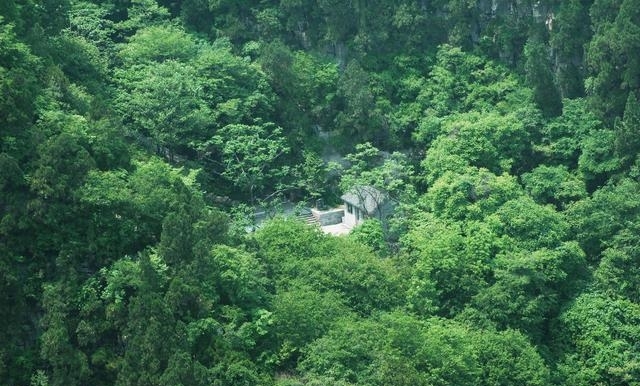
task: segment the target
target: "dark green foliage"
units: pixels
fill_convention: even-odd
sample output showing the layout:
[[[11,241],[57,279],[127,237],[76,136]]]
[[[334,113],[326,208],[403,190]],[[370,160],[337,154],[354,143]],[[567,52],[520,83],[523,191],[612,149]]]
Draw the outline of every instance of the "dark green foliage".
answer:
[[[330,291],[321,292],[312,288],[308,285],[293,283],[289,289],[279,292],[273,299],[273,313],[275,337],[277,341],[276,351],[271,361],[280,368],[287,369],[294,368],[298,360],[306,351],[306,346],[316,339],[321,337],[340,319],[351,313],[340,294]]]
[[[466,232],[456,224],[452,224],[427,216],[414,220],[415,224],[402,240],[411,259],[416,261],[412,270],[407,295],[408,306],[411,311],[419,315],[429,315],[433,313],[450,317],[460,312],[474,295],[487,285],[490,275],[489,263],[497,246],[487,228],[479,224],[470,225],[471,232]]]
[[[393,267],[389,261],[381,260],[367,247],[348,239],[332,238],[319,234],[315,230],[295,221],[287,220],[275,220],[266,225],[257,232],[256,239],[270,270],[274,273],[276,285],[287,288],[293,283],[302,282],[321,292],[328,291],[340,293],[344,297],[345,303],[357,312],[366,315],[378,310],[389,310],[399,305],[401,284]]]
[[[589,67],[589,77],[586,81],[587,91],[593,95],[594,106],[597,110],[602,111],[607,118],[612,119],[623,113],[628,91],[636,91],[640,85],[640,71],[639,61],[640,43],[637,38],[640,33],[640,9],[633,0],[603,0],[594,2],[590,10],[594,35],[587,47],[587,63]]]
[[[525,63],[525,70],[527,83],[533,89],[534,99],[536,103],[547,117],[552,117],[560,115],[562,111],[562,106],[560,94],[555,86],[553,79],[553,75],[550,68],[549,56],[543,44],[534,40],[530,40],[525,47],[524,52],[526,60]]]
[[[617,294],[628,299],[636,304],[640,303],[640,287],[638,267],[639,267],[640,252],[636,235],[637,224],[633,224],[626,229],[624,229],[614,236],[608,248],[603,251],[601,261],[594,273],[596,279],[597,287],[608,293],[613,294]]]
[[[486,170],[468,167],[457,172],[447,171],[441,176],[434,180],[427,193],[423,196],[421,204],[427,209],[439,217],[456,220],[479,220],[492,213],[506,202],[521,196],[522,192],[521,188],[512,176],[505,174],[498,176]]]
[[[196,31],[197,32],[205,34],[213,34],[214,32],[212,27],[214,18],[214,14],[209,6],[209,2],[206,0],[185,0],[180,2],[180,16],[184,23],[187,27]]]
[[[583,149],[591,136],[595,136],[604,126],[602,122],[589,108],[585,99],[575,99],[573,100],[564,100],[563,111],[562,115],[549,121],[541,130],[541,142],[534,147],[538,152],[542,153],[547,164],[560,165],[564,165],[571,170],[577,169],[579,159]]]
[[[588,2],[580,0],[571,0],[561,2],[556,18],[552,22],[550,45],[556,50],[555,54],[559,60],[556,70],[556,78],[563,98],[575,98],[584,96],[584,85],[583,80],[585,72],[580,66],[584,59],[584,45],[591,36]]]
[[[74,331],[70,330],[69,320],[73,311],[66,300],[73,296],[73,289],[63,283],[57,283],[45,286],[43,297],[43,308],[48,311],[42,320],[44,331],[41,337],[41,344],[42,356],[48,363],[52,370],[50,384],[55,385],[80,385],[87,381],[90,374],[88,358],[79,348],[75,346]]]
[[[533,251],[528,250],[513,252],[506,252],[497,256],[494,262],[494,271],[495,283],[475,296],[472,302],[472,307],[478,310],[500,329],[513,328],[525,333],[537,343],[547,343],[548,335],[547,322],[557,315],[562,305],[577,293],[586,278],[584,254],[576,243],[564,243],[552,248],[544,248]]]
[[[559,377],[576,385],[589,385],[601,383],[633,385],[638,377],[638,347],[637,342],[640,311],[638,304],[618,297],[596,292],[581,295],[560,318],[557,326],[558,337],[566,343],[564,354],[559,364]]]
[[[359,243],[369,246],[376,253],[381,256],[387,256],[389,252],[388,247],[385,242],[385,238],[383,226],[380,220],[374,219],[366,221],[351,232],[351,237],[355,239]]]
[[[530,196],[539,203],[544,204],[553,204],[559,209],[566,208],[569,203],[574,202],[586,197],[586,190],[584,182],[580,180],[577,176],[569,172],[566,166],[551,166],[541,165],[528,173],[524,174],[522,177],[525,187]]]
[[[640,140],[637,138],[640,131],[640,103],[637,98],[635,92],[630,92],[626,103],[622,122],[618,122],[615,132],[615,155],[619,158],[627,165],[633,162],[637,157],[640,147]]]
[[[381,113],[375,104],[375,97],[371,88],[371,81],[368,75],[356,61],[352,61],[347,66],[343,73],[339,82],[337,93],[340,102],[338,108],[340,112],[336,117],[335,126],[344,142],[352,146],[357,143],[370,142],[377,146],[386,145],[388,138],[387,128]]]
[[[638,182],[626,179],[615,185],[609,185],[594,193],[592,197],[578,202],[570,207],[568,211],[569,220],[572,226],[572,231],[591,261],[598,261],[601,253],[605,246],[616,234],[637,221],[640,213],[640,203],[637,196]]]
[[[0,0],[0,376],[0,385],[186,385],[346,385],[638,385],[638,371],[640,186],[639,9],[635,0],[495,1],[457,0],[420,1],[254,0]],[[385,192],[394,206],[393,216],[367,220],[345,237],[334,237],[293,218],[255,219],[253,213],[313,197],[337,204],[343,192],[368,185]]]
[[[523,92],[516,89],[517,80],[503,67],[479,56],[467,54],[458,47],[443,44],[439,49],[436,56],[436,62],[431,71],[426,89],[421,92],[418,98],[424,99],[430,109],[439,116],[447,115],[456,112],[466,112],[472,110],[493,110],[499,103],[511,100],[516,95]],[[526,102],[526,100],[520,100],[517,102]]]
[[[0,148],[4,152],[17,152],[17,156],[22,157],[28,142],[24,129],[33,123],[35,106],[34,101],[39,90],[43,85],[39,84],[37,79],[41,60],[32,54],[29,46],[19,41],[11,24],[6,24],[5,20],[0,19],[0,123],[2,127]]]
[[[232,124],[221,128],[211,141],[216,147],[221,156],[220,164],[218,173],[248,197],[250,203],[254,204],[257,198],[263,194],[268,186],[279,189],[278,184],[289,174],[289,167],[281,165],[280,158],[290,151],[283,136],[281,129],[270,124],[260,125],[250,125]]]
[[[486,218],[486,221],[495,234],[508,239],[511,247],[519,247],[530,250],[552,247],[567,239],[568,225],[564,218],[550,206],[540,206],[527,197],[519,197],[516,199],[507,201],[498,208],[493,214]]]
[[[356,385],[493,385],[525,383],[531,385],[549,385],[549,371],[538,354],[523,336],[513,331],[502,332],[475,330],[459,323],[435,319],[423,321],[401,314],[384,314],[373,320],[354,321],[343,320],[324,337],[315,341],[311,346],[308,358],[301,362],[299,367],[314,378],[325,377],[332,383],[345,382]]]

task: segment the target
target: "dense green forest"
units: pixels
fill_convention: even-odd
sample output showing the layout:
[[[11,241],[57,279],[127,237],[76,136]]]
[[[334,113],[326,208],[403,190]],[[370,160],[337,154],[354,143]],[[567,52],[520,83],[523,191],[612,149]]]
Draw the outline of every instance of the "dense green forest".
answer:
[[[0,384],[39,386],[263,385],[282,386],[640,385],[640,4],[633,0],[1,0],[0,9]],[[276,216],[249,233],[254,206],[276,208],[282,200],[335,202],[353,184],[373,185],[391,195],[397,207],[388,224],[371,218],[346,237],[329,236],[295,218]],[[327,153],[343,155],[348,162],[340,166],[326,162]]]

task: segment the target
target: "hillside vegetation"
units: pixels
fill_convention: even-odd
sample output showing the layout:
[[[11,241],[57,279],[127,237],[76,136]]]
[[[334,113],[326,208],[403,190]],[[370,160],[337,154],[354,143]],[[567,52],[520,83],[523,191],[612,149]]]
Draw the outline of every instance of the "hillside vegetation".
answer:
[[[1,0],[0,11],[0,385],[59,386],[256,386],[369,386],[640,385],[640,7],[636,0],[350,0]],[[397,207],[389,224],[370,219],[345,237],[333,237],[293,218],[275,217],[251,233],[254,207],[277,209],[283,200],[336,203],[345,188],[370,184],[389,194]],[[324,162],[338,153],[350,162],[340,165]]]

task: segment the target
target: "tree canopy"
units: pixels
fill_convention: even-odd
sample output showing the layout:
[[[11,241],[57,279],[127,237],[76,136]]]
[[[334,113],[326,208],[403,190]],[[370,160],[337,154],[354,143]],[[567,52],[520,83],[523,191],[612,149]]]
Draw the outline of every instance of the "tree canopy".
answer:
[[[640,378],[640,198],[640,8],[635,0],[460,1],[214,0],[0,0],[0,316],[0,385],[63,386],[254,385],[274,386],[471,385],[637,385]],[[394,209],[386,216],[371,216],[347,236],[333,237],[300,219],[315,204],[339,205],[344,192],[375,188]]]

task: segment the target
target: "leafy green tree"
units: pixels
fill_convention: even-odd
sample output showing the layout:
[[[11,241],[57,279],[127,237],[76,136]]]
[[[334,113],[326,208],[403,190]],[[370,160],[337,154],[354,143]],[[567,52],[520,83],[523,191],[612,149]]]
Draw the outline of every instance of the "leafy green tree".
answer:
[[[41,352],[43,358],[52,368],[50,385],[79,385],[84,383],[90,376],[89,361],[85,354],[74,345],[74,331],[69,329],[72,324],[69,320],[72,310],[66,300],[73,297],[72,288],[63,283],[49,284],[44,291],[43,307],[46,313],[42,320],[44,331],[41,336],[42,341]]]
[[[162,63],[140,68],[135,73],[124,73],[121,82],[128,90],[122,96],[118,103],[121,111],[131,120],[134,129],[153,138],[162,152],[166,147],[170,160],[179,151],[183,153],[191,149],[189,138],[203,136],[203,133],[210,132],[209,123],[212,114],[203,99],[201,86],[197,82],[197,77],[192,67],[172,60]]]
[[[365,66],[374,70],[379,70],[384,68],[389,54],[394,52],[395,48],[390,37],[390,31],[392,27],[391,21],[393,16],[395,4],[377,0],[371,1],[357,1],[353,3],[357,19],[357,32],[352,41],[351,45],[355,50],[360,59]]]
[[[524,53],[526,59],[525,64],[525,70],[527,83],[533,88],[534,100],[547,117],[552,117],[560,115],[562,111],[562,103],[560,95],[554,81],[548,54],[544,45],[540,42],[533,40],[529,40],[525,46]]]
[[[490,263],[497,249],[497,240],[486,227],[479,224],[472,224],[465,226],[436,219],[433,215],[426,213],[413,219],[408,232],[401,238],[403,249],[415,263],[411,267],[407,298],[408,308],[417,315],[429,315],[433,313],[445,316],[451,316],[460,312],[475,294],[487,287],[491,274]]]
[[[232,304],[241,306],[248,309],[252,309],[260,305],[264,302],[265,288],[263,268],[259,263],[255,257],[244,251],[225,246],[217,246],[212,249],[210,257],[215,265],[216,271],[218,276],[216,281],[217,292],[220,296],[220,301],[222,305]]]
[[[425,77],[410,70],[405,70],[409,73],[395,83],[395,96],[398,100],[394,110],[388,114],[390,129],[393,136],[392,139],[394,145],[399,147],[410,146],[425,147],[425,149],[440,131],[440,125],[441,121],[438,117],[432,116],[430,111],[424,111],[423,100],[418,100],[417,98],[422,89],[426,88],[426,81]]]
[[[6,15],[15,17],[16,19],[10,21],[17,22],[18,30],[22,35],[28,37],[30,44],[38,46],[46,50],[46,44],[40,44],[33,40],[37,38],[45,38],[55,36],[68,26],[68,12],[73,2],[69,0],[45,0],[37,2],[33,1],[22,1],[16,2],[10,0],[8,5],[9,11]]]
[[[278,116],[278,120],[286,124],[287,128],[291,128],[286,132],[293,131],[297,137],[305,134],[310,135],[314,135],[308,130],[312,127],[307,110],[309,109],[305,100],[307,97],[300,86],[301,80],[293,67],[294,59],[294,55],[292,51],[280,41],[276,41],[268,44],[263,44],[260,48],[260,55],[258,59],[262,69],[266,74],[274,91],[278,97],[275,111]]]
[[[205,207],[204,203],[199,195],[194,194],[184,201],[188,201],[177,210],[169,214],[164,218],[160,243],[158,249],[168,264],[178,264],[187,262],[193,258],[204,253],[212,245],[222,243],[228,239],[228,217],[221,211]]]
[[[389,252],[389,248],[385,241],[385,234],[384,227],[381,221],[377,219],[368,219],[350,232],[350,237],[354,238],[358,242],[368,246],[377,254],[383,257],[388,256]]]
[[[634,385],[639,375],[637,337],[640,333],[638,330],[640,311],[638,304],[625,299],[597,292],[588,292],[578,297],[573,303],[560,317],[556,327],[556,338],[563,343],[563,354],[558,364],[558,376],[574,385],[612,384],[623,384]]]
[[[257,386],[268,386],[272,385],[272,380],[270,376],[261,372],[257,365],[251,359],[244,355],[231,353],[228,357],[214,366],[211,370],[212,377],[214,386],[222,386],[231,384],[235,385],[248,386],[256,385]]]
[[[297,285],[293,283],[288,289],[277,292],[272,301],[274,323],[273,329],[277,343],[276,351],[272,360],[280,369],[294,370],[298,360],[306,351],[307,345],[324,335],[334,324],[338,320],[351,312],[345,304],[342,296],[332,291],[318,292],[305,283]]]
[[[426,194],[421,197],[420,205],[440,218],[455,220],[480,220],[493,213],[506,202],[521,197],[523,193],[522,189],[513,176],[506,174],[498,176],[486,170],[468,167],[458,172],[447,171],[433,182]]]
[[[564,209],[570,204],[586,197],[586,188],[584,182],[579,179],[576,175],[569,172],[567,167],[563,165],[559,166],[553,166],[541,165],[528,173],[522,174],[522,179],[526,190],[535,201],[541,204],[552,204],[558,209]]]
[[[555,16],[550,34],[550,45],[554,50],[557,60],[556,77],[562,98],[575,98],[584,96],[584,79],[585,71],[580,68],[584,60],[584,45],[589,41],[591,34],[589,12],[589,2],[578,0],[570,0],[561,3]]]
[[[591,8],[590,13],[593,24],[594,35],[587,47],[587,63],[590,67],[590,76],[586,81],[587,89],[594,97],[595,106],[607,116],[611,118],[622,114],[628,91],[638,88],[640,69],[639,64],[632,53],[639,49],[637,39],[633,38],[638,35],[638,10],[633,1],[626,0],[617,2],[601,1],[594,2]]]
[[[586,278],[585,261],[584,253],[575,242],[567,242],[553,248],[544,248],[532,251],[523,250],[498,254],[494,262],[494,284],[476,295],[472,301],[473,307],[479,310],[501,330],[509,328],[516,329],[528,335],[537,344],[545,343],[548,336],[548,322],[559,314],[562,305],[580,290]]]
[[[605,184],[608,179],[621,167],[621,161],[615,153],[615,134],[613,130],[602,129],[592,131],[583,141],[581,145],[582,151],[578,161],[578,169],[586,182],[588,191],[592,191]]]
[[[234,0],[210,0],[208,3],[209,10],[214,17],[214,22],[211,27],[213,36],[227,36],[235,43],[241,43],[252,39],[255,35],[255,18],[252,11],[261,7],[259,2],[254,0],[248,2],[240,3]]]
[[[266,279],[263,265],[252,254],[237,248],[217,244],[205,255],[197,257],[174,277],[165,298],[175,313],[185,325],[186,342],[194,359],[211,370],[215,378],[221,380],[227,377],[254,377],[248,373],[255,373],[249,354],[257,355],[265,349],[262,341],[269,332],[273,323],[272,313],[264,308],[266,304]],[[234,376],[234,362],[236,362],[237,370],[247,374]]]
[[[108,74],[107,66],[108,62],[107,58],[94,43],[82,36],[69,32],[65,32],[53,40],[52,45],[55,49],[53,55],[60,68],[71,82],[67,87],[71,88],[73,87],[84,88],[95,98],[104,97],[106,90],[102,89],[107,82]],[[80,112],[84,114],[85,110]]]
[[[317,230],[292,220],[275,219],[267,223],[257,231],[255,237],[261,254],[267,262],[269,271],[273,273],[276,286],[287,288],[292,284],[298,285],[303,283],[322,293],[327,291],[342,294],[346,305],[359,314],[366,315],[378,310],[389,310],[399,305],[402,294],[402,285],[397,271],[390,260],[382,260],[367,247],[347,238],[337,238],[324,235]]]
[[[125,341],[131,336],[123,332],[128,324],[128,306],[142,285],[139,260],[128,256],[117,260],[108,266],[104,267],[93,276],[85,281],[75,295],[77,302],[75,313],[79,316],[71,327],[75,332],[76,345],[90,360],[91,381],[98,385],[107,385],[115,383],[122,365]]]
[[[278,159],[290,150],[285,140],[282,136],[282,129],[272,124],[254,125],[231,124],[220,129],[212,139],[221,153],[221,168],[218,173],[247,194],[249,199],[252,204],[265,193],[268,186],[274,187],[276,192],[281,189],[281,185],[289,172],[289,168],[279,164]]]
[[[376,200],[381,211],[382,199],[389,199],[395,203],[397,203],[413,194],[411,182],[413,175],[413,169],[405,155],[398,151],[386,156],[370,143],[369,142],[355,145],[355,152],[344,157],[350,164],[346,167],[335,165],[341,172],[340,187],[343,192],[354,191],[364,202],[364,198]],[[373,187],[384,193],[385,197],[375,197],[367,191],[368,187]],[[385,214],[380,211],[378,220],[386,220],[381,217]]]
[[[49,120],[50,116],[42,119],[43,128],[50,124],[52,129],[59,124],[69,124],[68,131],[56,133],[39,145],[37,151],[37,156],[30,168],[27,180],[30,194],[28,208],[33,217],[29,220],[29,228],[36,233],[37,237],[31,239],[30,256],[50,275],[56,272],[63,273],[69,268],[66,264],[84,267],[90,271],[95,268],[93,260],[80,252],[87,246],[82,241],[85,228],[85,218],[79,208],[77,190],[84,182],[90,170],[95,167],[95,163],[89,151],[90,147],[82,133],[72,131],[78,128],[73,119],[67,120],[67,115],[57,112],[56,118],[62,117],[61,121]],[[55,260],[56,256],[63,256],[70,260],[56,265]],[[58,224],[69,224],[63,228]]]
[[[563,216],[550,206],[537,205],[530,197],[524,196],[506,202],[485,220],[497,236],[508,238],[507,244],[513,247],[520,247],[530,250],[553,247],[566,240],[567,242],[569,225]]]
[[[3,16],[3,21],[10,23],[14,23],[19,20],[19,9],[15,1],[16,0],[10,0],[3,3],[0,7],[0,12]]]
[[[193,241],[194,257],[180,265],[169,266],[163,259],[168,247],[163,246],[158,253],[145,251],[136,258],[123,258],[101,271],[84,286],[80,300],[82,318],[76,330],[79,344],[91,358],[91,370],[99,382],[125,384],[162,384],[174,382],[222,382],[226,379],[264,379],[249,359],[248,352],[257,346],[271,324],[270,313],[261,308],[265,303],[264,274],[259,263],[249,254],[237,249],[221,245],[212,246],[205,252],[203,243],[215,243],[216,239]],[[166,228],[162,238],[170,236]],[[201,231],[195,226],[194,233]]]
[[[108,59],[113,60],[111,57],[115,52],[115,42],[111,39],[115,31],[114,22],[109,17],[109,8],[91,2],[81,1],[73,3],[69,13],[70,23],[69,30],[75,35],[82,37],[96,47],[102,52],[109,55]]]
[[[390,310],[400,305],[402,293],[402,284],[392,263],[387,260],[381,260],[367,247],[348,239],[336,238],[326,238],[325,243],[326,251],[324,255],[319,255],[303,264],[298,264],[295,271],[291,271],[292,278],[294,273],[320,291],[333,291],[343,294],[347,305],[356,312],[364,316],[379,310]]]
[[[302,51],[294,52],[294,59],[292,64],[298,83],[300,102],[307,102],[303,107],[304,113],[310,115],[312,123],[317,124],[324,128],[330,128],[333,124],[333,120],[336,114],[335,107],[337,96],[337,88],[340,75],[338,66],[332,61],[322,57],[317,57],[309,53]]]
[[[292,170],[294,182],[298,189],[305,192],[306,196],[315,199],[322,197],[326,195],[329,176],[327,167],[325,163],[320,157],[319,155],[311,151],[303,151],[303,163]]]
[[[423,321],[398,313],[382,314],[379,318],[352,321],[348,319],[341,320],[330,332],[310,345],[308,356],[300,362],[299,369],[311,378],[324,376],[333,382],[360,385],[385,385],[389,384],[408,385],[506,385],[525,383],[532,385],[550,385],[549,372],[542,359],[525,337],[514,331],[499,333],[493,331],[475,330],[457,322],[434,319]]]
[[[266,263],[268,272],[273,275],[276,282],[282,279],[293,278],[297,273],[297,266],[304,263],[312,258],[325,255],[327,248],[324,237],[319,230],[308,226],[302,222],[284,218],[276,218],[267,222],[260,227],[254,236],[262,258]]]
[[[340,101],[335,122],[336,129],[348,146],[364,142],[370,142],[377,146],[384,146],[388,139],[388,129],[381,112],[376,105],[376,97],[371,87],[371,81],[369,75],[358,62],[352,61],[346,67],[338,84],[337,95]]]
[[[542,154],[546,165],[565,165],[571,170],[577,169],[580,155],[585,144],[592,133],[599,132],[604,126],[602,122],[589,107],[586,99],[577,99],[571,100],[565,99],[563,102],[563,114],[553,119],[541,128],[541,140],[534,146],[535,150]]]
[[[132,171],[90,171],[83,186],[77,190],[80,210],[89,214],[83,230],[84,244],[93,259],[85,259],[85,264],[90,263],[95,271],[124,255],[133,255],[160,241],[159,250],[167,254],[163,257],[171,265],[190,260],[196,248],[197,241],[192,238],[197,237],[203,242],[214,240],[224,240],[226,236],[226,220],[217,212],[205,207],[199,187],[195,182],[196,172],[187,173],[179,169],[174,169],[157,158],[153,158],[147,161],[135,163]],[[211,233],[204,232],[203,228],[209,226]]]
[[[158,260],[152,261],[152,257],[145,253],[139,254],[140,284],[137,292],[130,300],[128,307],[127,323],[121,332],[125,347],[122,364],[115,385],[151,385],[158,384],[159,380],[167,366],[171,354],[178,346],[178,335],[174,328],[174,321],[169,307],[163,300],[161,295],[162,287],[166,285],[167,279],[162,261]]]
[[[624,179],[616,184],[610,184],[597,191],[590,197],[574,204],[567,211],[568,219],[572,227],[571,231],[586,253],[590,261],[595,262],[599,261],[601,252],[605,249],[606,243],[627,226],[636,222],[639,214],[640,206],[635,192],[638,188],[638,183],[628,179]]]
[[[134,193],[127,181],[128,177],[127,173],[123,171],[90,171],[85,182],[78,191],[81,207],[91,214],[86,229],[89,247],[99,253],[100,258],[96,265],[106,265],[110,261],[128,253],[134,253],[140,250],[150,235],[143,235],[136,231],[140,221],[141,215],[134,203]]]
[[[209,385],[211,375],[207,368],[193,359],[187,352],[177,352],[172,355],[168,362],[167,368],[163,373],[159,380],[159,384],[165,386],[175,385],[176,386],[202,386]]]
[[[427,50],[441,42],[445,41],[446,30],[444,25],[445,21],[441,18],[435,17],[435,9],[439,5],[431,3],[419,3],[415,1],[402,2],[393,10],[391,34],[390,40],[405,52],[415,53],[414,55]]]
[[[279,41],[274,41],[261,47],[261,53],[259,60],[263,69],[267,74],[271,80],[274,86],[274,90],[282,97],[289,98],[297,91],[294,83],[296,80],[296,75],[293,71],[293,67],[294,56],[292,51],[283,43]]]
[[[326,34],[324,37],[327,41],[338,44],[343,43],[353,36],[356,32],[358,19],[355,14],[356,11],[354,3],[345,4],[336,0],[316,0],[317,4],[323,15],[326,21]]]
[[[3,128],[0,138],[0,151],[9,153],[18,158],[25,157],[31,144],[28,140],[28,134],[25,129],[33,123],[35,118],[35,100],[41,86],[37,79],[42,60],[31,53],[30,47],[19,41],[12,24],[7,24],[0,17],[0,112],[0,124]]]
[[[483,374],[479,384],[490,386],[517,384],[547,385],[552,384],[550,373],[543,358],[536,347],[522,334],[513,330],[507,330],[503,332],[488,334],[481,334],[479,348],[478,361],[483,369]]]
[[[455,112],[467,112],[471,110],[492,111],[497,107],[504,112],[512,110],[511,104],[520,104],[531,101],[531,97],[519,87],[517,79],[504,67],[496,64],[481,57],[464,52],[461,48],[445,44],[440,46],[436,54],[435,63],[429,74],[428,81],[423,89],[418,95],[418,99],[426,108],[430,108],[433,114],[440,116],[450,115]]]
[[[341,380],[353,384],[366,384],[373,376],[377,356],[384,341],[384,328],[373,320],[354,321],[347,319],[339,321],[335,327],[329,333],[313,342],[309,349],[307,357],[300,362],[299,369],[306,373],[330,377],[334,383]]]
[[[624,165],[629,165],[636,158],[640,148],[640,142],[637,138],[637,134],[640,127],[640,103],[636,97],[635,92],[630,92],[626,103],[622,122],[618,123],[615,128],[615,142],[614,144],[615,154],[622,160]]]
[[[39,348],[37,344],[38,335],[36,331],[38,321],[33,319],[33,308],[41,298],[42,277],[37,276],[37,272],[44,273],[46,268],[40,259],[30,258],[35,237],[30,231],[33,224],[28,213],[29,188],[25,176],[25,165],[21,168],[17,160],[6,153],[0,152],[0,258],[0,312],[3,316],[4,327],[0,333],[0,339],[4,342],[0,350],[0,378],[9,383],[28,383],[28,377],[40,361]]]
[[[5,230],[1,231],[3,242],[0,243],[0,275],[3,279],[0,285],[0,311],[4,316],[4,325],[0,337],[4,343],[0,351],[0,377],[7,382],[27,382],[28,372],[33,370],[40,361],[37,348],[32,339],[27,336],[31,334],[31,327],[29,317],[33,307],[32,302],[36,294],[31,292],[29,286],[35,280],[20,271],[25,271],[24,257],[15,255],[19,250],[9,243],[10,238]],[[7,220],[3,219],[3,225],[9,225]]]
[[[640,259],[640,255],[637,241],[634,235],[638,225],[635,223],[629,225],[616,234],[610,242],[608,248],[603,251],[601,260],[594,273],[596,281],[596,287],[608,294],[625,298],[637,304],[640,304],[640,285],[638,269],[638,259]]]
[[[50,138],[39,146],[38,151],[39,155],[29,180],[29,188],[36,195],[32,203],[34,209],[37,208],[41,215],[40,222],[49,226],[70,219],[72,214],[66,211],[77,199],[75,192],[77,188],[81,186],[89,170],[93,168],[95,164],[90,154],[84,137],[78,133],[63,132]],[[57,242],[61,240],[51,240]]]
[[[197,49],[196,43],[193,38],[180,28],[170,25],[164,24],[156,26],[148,26],[137,31],[120,50],[119,55],[125,64],[129,65],[150,63],[168,61],[166,60],[186,61],[194,57]]]
[[[265,75],[258,64],[249,62],[243,58],[234,55],[232,51],[233,47],[227,39],[222,38],[217,40],[212,46],[202,47],[199,54],[195,60],[194,66],[197,70],[199,75],[199,82],[206,102],[214,114],[212,120],[218,129],[230,124],[240,124],[257,125],[273,121],[273,111],[274,95]],[[204,152],[208,150],[205,143],[198,148]],[[211,138],[205,137],[203,141]]]
[[[467,165],[484,168],[496,173],[509,172],[513,169],[521,167],[525,162],[525,157],[529,154],[530,128],[521,116],[529,111],[517,111],[507,115],[492,112],[483,114],[474,112],[453,115],[443,122],[441,135],[435,138],[427,152],[425,159],[422,164],[423,168],[427,169],[427,175],[434,173],[441,173],[445,170],[452,170],[460,162],[453,162],[447,166],[445,160],[442,168],[438,167],[443,158],[459,158],[465,161]]]
[[[126,16],[121,19],[114,26],[119,33],[121,39],[128,37],[147,27],[160,25],[166,23],[170,15],[167,9],[159,5],[157,1],[151,0],[131,0],[124,2],[115,2],[118,6],[122,7],[120,11]],[[168,42],[158,42],[159,44],[170,43]]]
[[[637,90],[640,81],[639,58],[637,54],[640,48],[639,43],[635,37],[640,33],[640,25],[638,21],[639,10],[633,0],[613,1],[594,1],[590,13],[594,35],[586,48],[586,61],[589,67],[589,76],[585,81],[587,92],[592,95],[593,106],[609,118],[622,115],[628,91]]]
[[[316,133],[314,129],[317,125],[326,129],[332,127],[335,114],[336,94],[339,76],[337,65],[324,58],[302,51],[293,52],[280,41],[261,45],[258,61],[265,72],[275,93],[278,97],[274,103],[275,119],[281,123],[290,142],[308,148],[314,147],[314,140]]]
[[[477,23],[478,16],[473,11],[475,5],[472,1],[460,0],[444,1],[445,10],[446,8],[453,16],[449,19],[448,42],[453,45],[469,49],[472,45],[472,35],[471,26]]]
[[[210,6],[209,1],[205,0],[184,0],[179,3],[180,11],[180,16],[186,28],[207,35],[213,34],[212,26],[214,25],[214,14]]]

